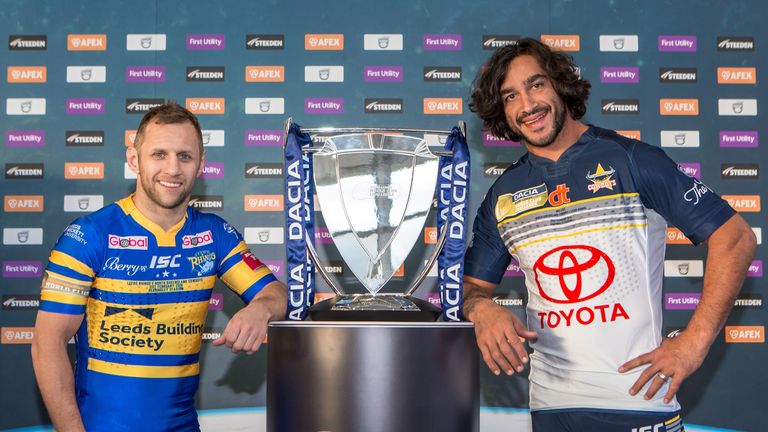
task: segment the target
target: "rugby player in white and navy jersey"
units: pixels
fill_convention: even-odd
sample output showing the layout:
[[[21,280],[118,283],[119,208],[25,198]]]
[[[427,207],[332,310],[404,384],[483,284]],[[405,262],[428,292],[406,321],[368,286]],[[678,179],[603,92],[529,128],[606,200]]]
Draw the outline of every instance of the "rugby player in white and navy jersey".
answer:
[[[465,259],[464,316],[475,324],[477,342],[485,362],[495,374],[522,372],[529,358],[522,340],[530,342],[530,405],[534,431],[627,431],[650,426],[655,431],[683,431],[680,407],[675,396],[683,381],[700,366],[723,325],[741,287],[757,241],[746,221],[703,183],[682,173],[661,149],[579,121],[585,113],[590,84],[577,75],[573,59],[527,37],[514,45],[498,49],[480,71],[475,81],[470,105],[493,135],[522,142],[528,152],[501,175],[486,195],[475,220],[472,240]],[[676,338],[662,339],[661,295],[667,223],[677,227],[695,244],[705,243],[708,249],[701,300],[684,331]],[[527,324],[493,301],[492,295],[512,257],[518,261],[528,290]]]
[[[268,320],[284,318],[287,303],[286,287],[252,254],[237,231],[218,216],[199,212],[188,206],[195,179],[203,171],[204,155],[200,125],[193,114],[173,101],[150,110],[141,120],[134,145],[125,150],[129,167],[137,174],[136,192],[96,212],[80,218],[67,227],[52,250],[42,284],[41,301],[32,348],[33,362],[38,384],[53,424],[58,431],[199,431],[194,395],[199,385],[201,339],[211,291],[218,277],[247,304],[233,316],[214,345],[225,345],[235,352],[255,353],[265,338]],[[67,355],[67,342],[75,335],[77,356],[74,374]]]

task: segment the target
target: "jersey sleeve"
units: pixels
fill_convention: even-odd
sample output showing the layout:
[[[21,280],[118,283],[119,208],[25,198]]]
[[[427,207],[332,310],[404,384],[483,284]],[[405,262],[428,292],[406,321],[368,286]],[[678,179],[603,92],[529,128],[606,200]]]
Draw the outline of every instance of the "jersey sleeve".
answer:
[[[95,224],[87,217],[81,217],[68,226],[64,231],[51,251],[42,284],[41,293],[40,310],[51,312],[77,315],[85,313],[85,307],[94,278],[101,266],[101,259],[103,255],[103,248],[102,239]]]
[[[277,280],[268,267],[255,257],[245,243],[241,234],[235,229],[219,218],[214,223],[221,239],[217,248],[223,258],[219,263],[217,275],[221,280],[247,304],[269,283]]]
[[[688,176],[678,169],[678,165],[660,149],[643,143],[638,143],[633,149],[630,160],[630,169],[644,205],[660,214],[669,224],[679,228],[695,245],[703,242],[718,228],[736,213],[723,199],[701,181]]]
[[[473,236],[465,255],[464,268],[464,274],[478,279],[496,284],[500,283],[506,269],[509,264],[511,257],[502,240],[496,225],[494,196],[493,189],[488,192],[479,209],[473,225]]]

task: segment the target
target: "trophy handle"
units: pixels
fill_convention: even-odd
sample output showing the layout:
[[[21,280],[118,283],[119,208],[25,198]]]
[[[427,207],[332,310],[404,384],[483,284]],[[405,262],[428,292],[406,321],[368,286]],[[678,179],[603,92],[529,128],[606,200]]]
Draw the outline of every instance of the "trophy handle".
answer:
[[[309,239],[308,235],[305,235],[305,241],[306,245],[310,258],[320,273],[323,278],[334,292],[339,296],[344,296],[343,292],[338,288],[331,278],[327,273],[324,268],[321,264],[318,257],[311,240]]]
[[[443,225],[436,247],[427,262],[405,293],[406,297],[412,295],[426,277],[430,269],[434,264],[445,244],[447,236],[447,228],[448,224],[447,223]]]

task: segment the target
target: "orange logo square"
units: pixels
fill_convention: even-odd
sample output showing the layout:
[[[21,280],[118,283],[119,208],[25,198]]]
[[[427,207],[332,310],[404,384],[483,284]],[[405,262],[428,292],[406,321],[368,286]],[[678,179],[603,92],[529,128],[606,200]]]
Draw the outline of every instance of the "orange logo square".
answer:
[[[104,34],[68,34],[67,39],[68,51],[105,51],[107,48],[107,36]]]
[[[284,82],[284,66],[246,66],[245,71],[245,82]]]
[[[344,50],[344,34],[305,34],[305,50]]]
[[[4,198],[4,212],[44,212],[44,199],[43,195],[6,195]]]
[[[718,84],[756,84],[756,68],[752,67],[717,67],[717,74]]]
[[[125,130],[125,135],[124,142],[126,147],[129,147],[134,145],[136,137],[137,131],[138,130]]]
[[[726,343],[764,343],[765,341],[764,326],[726,326],[725,331],[725,335]]]
[[[698,99],[660,99],[660,115],[699,115],[699,110]]]
[[[273,195],[244,195],[244,211],[284,211],[284,195],[275,194]]]
[[[620,135],[630,139],[639,140],[641,140],[641,131],[637,130],[617,130],[616,132]]]
[[[64,175],[64,179],[104,179],[104,162],[65,162]]]
[[[682,231],[674,227],[668,227],[666,234],[666,244],[692,244],[692,242],[684,235]]]
[[[404,264],[401,264],[399,268],[397,269],[393,275],[393,277],[403,277],[404,275]]]
[[[0,343],[5,344],[31,344],[34,337],[34,327],[2,327],[0,330]]]
[[[427,244],[436,244],[437,242],[438,236],[437,231],[437,227],[425,227],[424,230],[424,243]]]
[[[7,83],[45,83],[47,80],[47,66],[8,66],[7,71]]]
[[[208,114],[225,114],[225,98],[186,98],[186,108],[193,113],[197,115]]]
[[[722,198],[726,200],[730,206],[739,212],[760,212],[761,208],[761,204],[760,195],[723,195]]]
[[[580,35],[541,35],[540,41],[554,50],[565,51],[580,51]]]
[[[424,114],[462,114],[463,111],[462,98],[423,98],[423,104]]]

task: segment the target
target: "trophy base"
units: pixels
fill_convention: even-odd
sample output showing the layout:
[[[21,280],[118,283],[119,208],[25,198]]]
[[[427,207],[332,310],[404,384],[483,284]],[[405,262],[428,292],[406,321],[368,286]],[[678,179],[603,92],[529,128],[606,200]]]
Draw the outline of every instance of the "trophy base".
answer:
[[[316,321],[391,321],[414,322],[435,322],[441,315],[440,308],[424,300],[411,296],[385,294],[379,295],[363,294],[365,295],[353,295],[339,296],[314,304],[309,310],[309,320]]]

